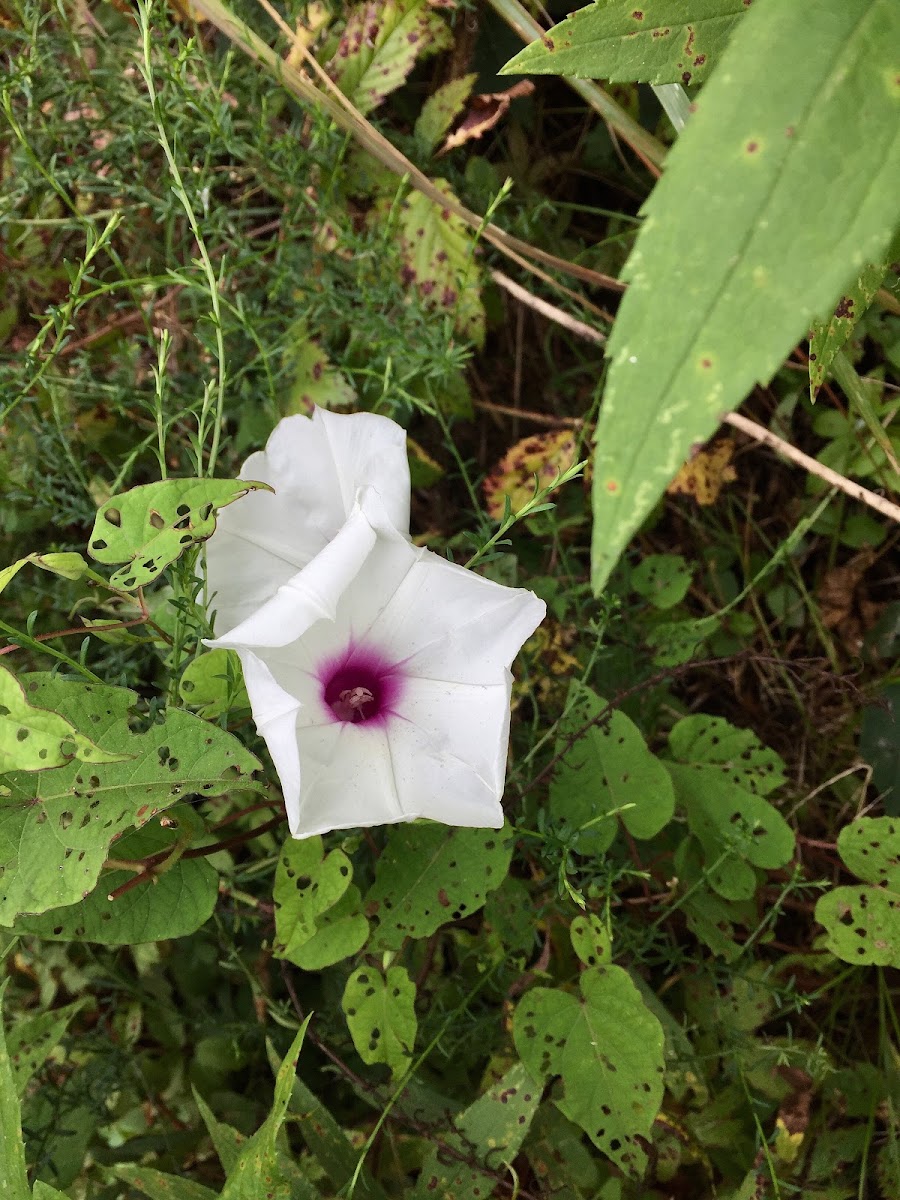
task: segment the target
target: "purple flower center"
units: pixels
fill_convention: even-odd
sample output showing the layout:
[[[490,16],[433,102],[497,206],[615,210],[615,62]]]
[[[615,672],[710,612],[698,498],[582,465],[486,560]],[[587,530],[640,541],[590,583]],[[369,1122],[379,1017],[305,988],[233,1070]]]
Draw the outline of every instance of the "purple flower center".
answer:
[[[402,675],[399,669],[376,651],[368,647],[351,645],[345,652],[323,664],[317,673],[322,689],[322,699],[336,720],[349,723],[383,722],[390,715],[402,689]]]

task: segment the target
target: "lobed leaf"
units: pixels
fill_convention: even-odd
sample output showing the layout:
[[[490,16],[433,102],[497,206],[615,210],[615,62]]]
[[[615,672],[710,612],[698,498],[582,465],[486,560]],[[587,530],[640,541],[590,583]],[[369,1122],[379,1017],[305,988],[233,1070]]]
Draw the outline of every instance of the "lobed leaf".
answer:
[[[575,12],[521,51],[501,69],[501,74],[519,73],[565,75],[614,81],[698,83],[717,62],[735,26],[748,6],[746,0],[632,0],[600,0]]]
[[[93,558],[106,564],[126,563],[109,579],[112,587],[130,591],[150,583],[190,545],[209,538],[216,528],[215,512],[251,492],[262,489],[271,490],[267,484],[250,481],[188,478],[166,480],[136,487],[107,501],[98,511],[88,545],[89,552]]]
[[[15,771],[33,772],[58,767],[75,760],[89,764],[121,762],[126,755],[106,752],[77,730],[72,723],[56,712],[34,706],[28,702],[22,683],[4,667],[0,667],[0,773]]]
[[[695,443],[706,441],[725,412],[736,407],[757,382],[768,380],[815,317],[829,310],[865,262],[880,259],[898,219],[897,179],[900,174],[900,90],[896,83],[895,47],[900,41],[900,7],[892,0],[821,0],[812,22],[806,0],[757,0],[739,23],[686,128],[668,157],[665,173],[644,208],[646,218],[623,275],[630,281],[609,342],[610,370],[596,434],[593,491],[594,520],[592,578],[595,591],[602,590],[624,546],[658,500]]]
[[[377,865],[375,881],[366,897],[366,909],[379,920],[369,945],[373,952],[400,948],[406,937],[427,937],[446,922],[470,915],[483,906],[487,893],[498,888],[507,875],[512,853],[512,842],[507,828],[498,832],[419,823],[392,827]]]
[[[513,1023],[514,1044],[527,1068],[538,1078],[561,1075],[564,1093],[557,1103],[562,1112],[584,1129],[597,1147],[631,1178],[641,1177],[648,1157],[639,1139],[648,1137],[663,1098],[663,1030],[655,1016],[647,1009],[626,971],[616,966],[589,968],[580,975],[581,1000],[559,989],[533,988],[516,1007]]]
[[[321,836],[298,840],[290,840],[283,846],[276,871],[274,891],[276,938],[273,949],[276,957],[289,959],[305,970],[317,970],[351,956],[361,949],[368,937],[368,922],[362,910],[359,889],[352,885],[352,865],[342,850],[336,849],[325,855]]]
[[[820,897],[816,905],[815,918],[827,931],[826,945],[841,960],[856,964],[900,967],[900,818],[889,817],[861,818],[842,829],[837,842],[839,852],[846,866],[869,885],[838,887]]]
[[[602,721],[585,730],[564,754],[551,780],[549,812],[557,820],[565,820],[572,828],[581,830],[577,847],[580,852],[603,853],[612,844],[617,828],[616,817],[604,815],[620,809],[622,822],[633,836],[643,839],[654,837],[668,822],[674,810],[674,791],[665,767],[649,750],[639,730],[623,712],[614,710]],[[571,738],[606,709],[606,703],[589,688],[575,681],[570,692],[571,701],[559,729],[557,753],[563,750]]]
[[[348,979],[342,998],[342,1006],[354,1045],[362,1060],[368,1064],[385,1063],[396,1076],[402,1074],[410,1063],[418,1025],[415,1010],[416,988],[404,967],[390,966],[384,975],[376,969],[368,967],[358,968]]]
[[[430,1200],[434,1197],[450,1197],[454,1200],[474,1200],[494,1194],[497,1183],[497,1171],[512,1163],[521,1147],[540,1103],[543,1090],[522,1062],[515,1064],[469,1107],[454,1119],[454,1130],[441,1136],[443,1142],[461,1155],[458,1159],[436,1146],[424,1162],[411,1200]]]
[[[191,795],[205,797],[258,787],[248,778],[260,765],[232,734],[179,710],[168,710],[163,721],[142,733],[132,733],[127,718],[136,694],[126,689],[70,682],[39,673],[27,679],[29,697],[88,727],[98,746],[121,761],[105,763],[73,764],[36,773],[14,772],[6,776],[7,795],[0,797],[0,924],[11,924],[20,913],[36,914],[79,902],[93,890],[112,841],[130,827],[143,825],[162,810]]]

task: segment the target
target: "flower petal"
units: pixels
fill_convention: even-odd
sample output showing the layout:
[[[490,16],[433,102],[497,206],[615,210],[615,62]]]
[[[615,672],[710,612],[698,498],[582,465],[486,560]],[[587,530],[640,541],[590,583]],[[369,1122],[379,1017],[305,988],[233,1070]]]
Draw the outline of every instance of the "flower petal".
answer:
[[[292,834],[298,826],[300,803],[301,780],[300,757],[296,729],[300,703],[279,685],[266,663],[249,650],[240,650],[239,655],[255,723],[260,734],[266,742],[279,778]]]
[[[316,622],[334,620],[340,599],[359,572],[376,543],[376,534],[362,508],[357,507],[337,534],[310,563],[277,588],[271,598],[224,636],[203,643],[213,648],[281,647],[297,640]]]
[[[381,496],[388,520],[404,534],[409,528],[409,473],[404,429],[389,419],[371,414],[336,414],[317,408],[312,418],[300,415],[284,418],[271,434],[265,451],[251,455],[242,468],[241,477],[269,483],[276,492],[255,492],[219,513],[217,530],[206,546],[208,587],[219,633],[226,633],[243,621],[322,550],[349,517],[360,488],[371,487]]]

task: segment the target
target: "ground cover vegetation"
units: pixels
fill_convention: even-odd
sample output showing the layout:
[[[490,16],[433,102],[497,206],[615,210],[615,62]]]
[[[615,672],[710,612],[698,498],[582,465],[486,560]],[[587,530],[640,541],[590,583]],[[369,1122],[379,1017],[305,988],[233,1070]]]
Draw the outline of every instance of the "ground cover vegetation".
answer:
[[[897,981],[900,952],[897,531],[900,298],[896,262],[900,16],[889,0],[601,3],[576,15],[491,3],[241,4],[1,1],[0,588],[0,918],[5,1043],[0,1038],[0,1194],[21,1200],[373,1197],[858,1200],[900,1196]],[[241,503],[240,465],[282,418],[317,406],[384,413],[408,429],[415,540],[495,580],[536,591],[549,614],[517,660],[504,829],[491,832],[423,822],[290,840],[275,772],[258,737],[234,652],[210,649],[202,550],[220,507]]]

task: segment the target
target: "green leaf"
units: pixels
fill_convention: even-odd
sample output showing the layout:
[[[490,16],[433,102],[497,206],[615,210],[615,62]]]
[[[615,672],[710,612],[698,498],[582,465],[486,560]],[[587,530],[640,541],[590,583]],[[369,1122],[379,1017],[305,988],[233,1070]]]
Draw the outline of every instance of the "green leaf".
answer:
[[[629,539],[654,506],[696,442],[706,441],[727,411],[736,407],[757,382],[768,380],[815,317],[829,310],[865,262],[880,259],[897,221],[900,168],[900,90],[896,83],[895,49],[900,39],[900,7],[892,0],[821,0],[813,21],[806,0],[757,0],[739,24],[645,208],[646,218],[624,272],[630,282],[609,341],[611,365],[596,434],[593,493],[592,587],[599,593]]]
[[[425,0],[384,0],[377,5],[362,3],[349,10],[345,28],[336,53],[329,66],[330,73],[360,113],[366,114],[382,103],[387,96],[403,84],[418,58],[449,46],[452,40],[448,26]]]
[[[61,766],[75,760],[90,764],[121,762],[126,755],[105,752],[56,712],[33,706],[27,701],[23,685],[4,667],[0,667],[0,773],[15,771],[33,772]]]
[[[595,913],[575,916],[570,926],[570,937],[573,948],[581,961],[588,967],[607,964],[611,961],[611,937],[606,924]]]
[[[900,819],[894,817],[860,818],[842,829],[837,842],[838,850],[847,868],[870,886],[845,886],[836,888],[820,897],[816,905],[815,918],[827,931],[826,945],[840,960],[856,964],[900,967]]]
[[[446,922],[470,915],[483,906],[487,893],[499,887],[508,873],[513,844],[507,829],[498,832],[465,828],[450,828],[437,824],[417,823],[392,827],[376,868],[376,879],[366,897],[367,912],[378,917],[378,925],[370,943],[372,952],[400,948],[406,937],[420,938],[428,936]]]
[[[402,201],[400,214],[398,245],[404,264],[404,282],[416,288],[424,305],[440,314],[450,315],[459,334],[479,346],[483,345],[485,333],[485,313],[480,294],[481,274],[475,255],[471,233],[461,219],[417,191],[413,191]],[[456,200],[447,181],[439,178],[432,181],[449,198]],[[388,201],[381,201],[373,211],[378,220],[384,219],[388,210]]]
[[[317,970],[351,956],[360,950],[368,938],[368,922],[362,911],[359,889],[352,885],[352,865],[344,852],[337,848],[324,857],[322,837],[315,836],[307,839],[286,841],[282,848],[276,873],[274,891],[276,938],[273,949],[276,957],[286,958],[306,970]]]
[[[583,853],[602,854],[612,844],[617,828],[616,817],[604,815],[620,809],[622,821],[633,836],[643,839],[654,837],[670,820],[674,809],[674,793],[665,767],[649,750],[639,730],[623,712],[614,709],[602,722],[590,726],[565,752],[551,780],[549,810],[555,820],[565,820],[572,828],[582,830],[576,848]],[[564,720],[560,724],[556,750],[560,754],[572,737],[607,708],[606,702],[584,685],[573,682]]]
[[[152,1200],[216,1200],[218,1193],[193,1181],[167,1174],[152,1168],[127,1164],[114,1167],[114,1174],[130,1186],[142,1192]]]
[[[89,577],[101,582],[105,582],[102,578],[91,570],[81,554],[74,552],[56,552],[43,554],[36,553],[26,556],[0,572],[0,593],[27,563],[33,564],[49,572],[70,580],[76,580],[83,577]]]
[[[480,1097],[454,1120],[454,1131],[442,1134],[441,1140],[452,1150],[456,1150],[464,1161],[453,1157],[437,1145],[425,1160],[410,1200],[432,1200],[436,1197],[457,1200],[477,1200],[495,1193],[497,1182],[496,1172],[513,1162],[523,1143],[541,1099],[542,1089],[523,1063],[516,1063]],[[486,1170],[470,1165],[474,1157]]]
[[[342,1006],[356,1051],[366,1064],[386,1063],[395,1075],[400,1075],[410,1063],[417,1029],[415,1009],[416,989],[405,968],[392,965],[383,976],[377,969],[366,967],[358,968],[348,979],[342,999]]]
[[[62,1038],[72,1018],[85,1004],[86,1000],[80,1000],[63,1007],[27,1016],[7,1031],[6,1040],[7,1051],[17,1094],[21,1098],[30,1079],[43,1064]]]
[[[136,694],[126,689],[68,682],[41,673],[28,678],[29,697],[86,726],[101,749],[128,760],[87,766],[77,763],[33,774],[17,772],[5,776],[8,792],[0,800],[0,924],[11,924],[20,913],[38,913],[76,903],[94,889],[111,842],[131,826],[140,826],[177,801],[193,795],[206,797],[257,788],[248,777],[260,764],[231,734],[177,709],[167,711],[164,721],[137,735],[129,730],[128,715]]]
[[[900,816],[900,682],[885,687],[863,711],[859,745],[859,754],[872,767],[872,782],[881,795],[883,805],[888,815]]]
[[[531,989],[517,1006],[513,1023],[515,1045],[525,1065],[535,1077],[562,1076],[563,1094],[557,1103],[564,1114],[583,1128],[597,1147],[631,1178],[640,1177],[648,1158],[638,1138],[648,1138],[663,1097],[663,1031],[656,1017],[646,1008],[637,989],[623,969],[609,966],[585,970],[579,977],[581,1000],[566,992],[544,988]]]
[[[21,1113],[15,1079],[8,1055],[3,1025],[2,1002],[8,980],[4,980],[0,986],[0,1181],[3,1187],[3,1200],[30,1200],[31,1193],[27,1180],[25,1157],[21,1126]]]
[[[716,765],[730,779],[755,794],[767,795],[782,785],[786,779],[784,762],[777,752],[763,745],[752,731],[735,727],[722,718],[697,713],[678,721],[669,733],[669,743],[673,756],[683,764]]]
[[[325,351],[316,339],[310,336],[305,322],[300,321],[291,329],[285,359],[292,376],[283,412],[311,415],[314,406],[329,408],[350,406],[356,398],[355,389],[340,371],[332,365]]]
[[[237,653],[231,650],[214,649],[200,655],[191,662],[183,672],[179,681],[179,695],[183,703],[205,719],[211,720],[236,708],[250,708]]]
[[[679,802],[687,812],[688,826],[703,847],[709,883],[718,894],[729,900],[749,899],[754,893],[758,884],[754,868],[773,869],[786,865],[793,855],[795,843],[793,832],[779,812],[766,800],[728,777],[720,768],[713,766],[667,764]]]
[[[414,137],[421,152],[426,155],[432,154],[457,117],[462,111],[477,78],[475,72],[451,80],[435,90],[424,103],[414,126]]]
[[[242,1145],[240,1153],[229,1172],[220,1200],[291,1200],[290,1186],[280,1163],[276,1139],[285,1119],[290,1101],[299,1057],[310,1017],[306,1017],[277,1072],[272,1110],[259,1130]]]
[[[718,60],[739,18],[747,10],[745,0],[646,0],[638,5],[632,0],[602,0],[577,11],[525,48],[501,69],[501,74],[558,74],[615,81],[632,80],[653,83],[698,83]]]
[[[134,876],[132,871],[115,870],[104,873],[98,886],[83,901],[33,917],[19,917],[15,930],[52,940],[93,942],[108,945],[125,945],[152,942],[186,936],[202,926],[212,914],[218,895],[218,873],[205,858],[186,859],[181,858],[170,869],[135,887],[111,902],[108,895]],[[171,850],[178,838],[177,830],[152,824],[126,834],[115,846],[115,858],[139,860],[164,850]]]
[[[111,498],[98,511],[88,545],[89,552],[93,558],[106,564],[126,563],[109,579],[112,587],[130,591],[150,583],[190,545],[210,537],[216,528],[215,512],[251,492],[262,489],[271,490],[267,484],[252,481],[189,478],[165,480],[137,487]]]
[[[858,276],[840,299],[830,319],[814,322],[810,332],[809,375],[810,399],[814,401],[836,355],[848,341],[860,319],[869,306],[884,279],[888,269],[888,263],[866,265]]]
[[[683,556],[674,554],[660,554],[644,556],[631,573],[630,583],[633,590],[650,601],[658,609],[668,609],[681,601],[687,593],[692,579],[692,572]]]

